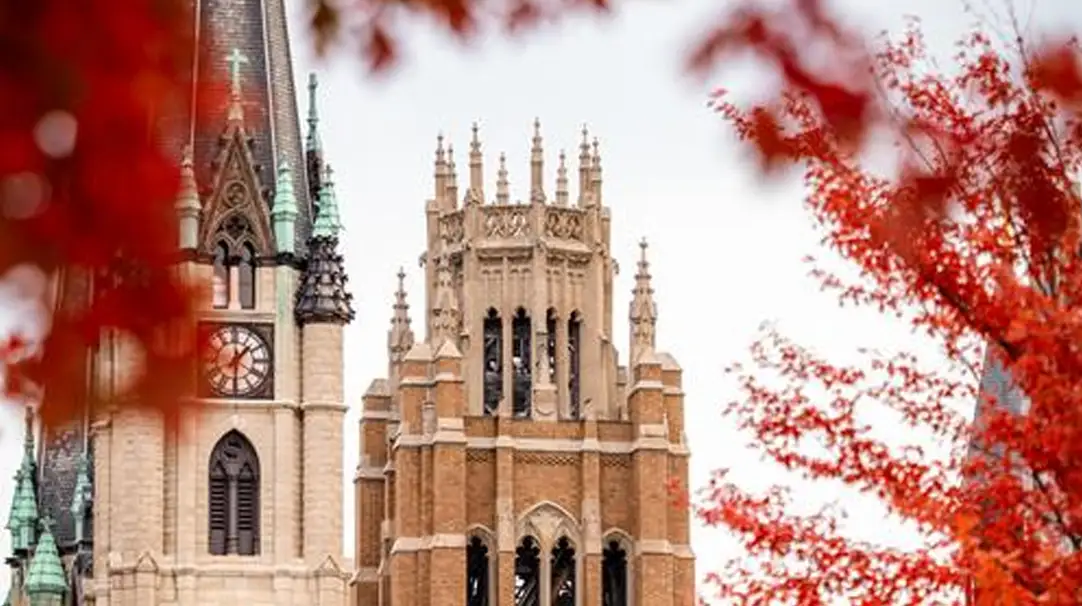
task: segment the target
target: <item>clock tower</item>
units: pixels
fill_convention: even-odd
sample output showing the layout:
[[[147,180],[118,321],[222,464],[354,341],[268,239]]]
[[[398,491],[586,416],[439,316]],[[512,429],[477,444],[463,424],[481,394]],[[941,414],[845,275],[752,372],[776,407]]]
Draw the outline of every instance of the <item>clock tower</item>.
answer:
[[[148,606],[197,606],[207,604],[288,604],[292,606],[346,606],[352,564],[343,557],[342,532],[343,328],[355,317],[337,242],[341,228],[332,170],[323,157],[316,106],[317,82],[309,78],[308,132],[303,135],[298,118],[282,0],[200,1],[195,101],[188,115],[191,127],[179,141],[165,141],[182,159],[182,187],[174,208],[179,220],[180,275],[212,288],[197,325],[208,346],[198,365],[198,389],[187,397],[200,401],[199,413],[186,416],[173,426],[151,411],[131,407],[100,413],[61,451],[52,436],[45,439],[38,511],[58,522],[50,531],[61,559],[77,552],[69,587],[61,589],[73,605]],[[93,360],[96,391],[108,398],[131,358],[123,341],[108,334]],[[73,451],[82,465],[69,479],[57,453]],[[76,486],[92,486],[76,501],[66,484],[72,477]],[[211,90],[220,80],[228,95]]]

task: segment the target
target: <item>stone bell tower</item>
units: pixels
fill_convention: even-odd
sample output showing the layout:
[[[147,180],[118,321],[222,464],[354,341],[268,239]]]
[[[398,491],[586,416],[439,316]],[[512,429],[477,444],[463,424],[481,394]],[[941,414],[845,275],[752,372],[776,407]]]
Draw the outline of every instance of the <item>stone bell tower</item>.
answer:
[[[656,310],[643,243],[629,319],[632,358],[629,367],[621,366],[613,342],[612,300],[617,264],[610,254],[610,211],[603,204],[600,146],[583,131],[579,154],[577,198],[571,200],[566,154],[560,152],[553,193],[546,192],[543,141],[536,121],[531,146],[528,202],[512,202],[504,156],[499,157],[494,201],[486,202],[481,144],[476,124],[468,153],[468,182],[460,190],[453,148],[439,137],[435,160],[435,192],[426,207],[427,241],[422,259],[425,289],[423,341],[414,337],[401,272],[388,339],[388,377],[374,380],[363,399],[360,463],[356,472],[357,536],[352,594],[355,605],[432,606],[450,604],[474,606],[689,606],[694,603],[694,559],[689,547],[689,512],[675,506],[667,488],[671,481],[686,486],[688,465],[680,368],[671,356],[655,351]]]

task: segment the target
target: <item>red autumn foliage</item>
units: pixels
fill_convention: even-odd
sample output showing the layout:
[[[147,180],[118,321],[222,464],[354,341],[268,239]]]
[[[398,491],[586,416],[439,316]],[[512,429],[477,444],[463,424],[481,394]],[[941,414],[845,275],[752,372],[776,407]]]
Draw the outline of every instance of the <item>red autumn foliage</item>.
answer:
[[[923,546],[906,550],[855,537],[844,528],[844,511],[805,512],[781,487],[762,494],[746,492],[719,473],[705,492],[697,513],[703,521],[735,532],[749,556],[735,559],[709,579],[729,604],[950,604],[1082,604],[1082,353],[1080,227],[1082,215],[1076,171],[1082,160],[1082,73],[1078,46],[1072,40],[1031,50],[1015,40],[1001,45],[979,30],[959,41],[955,65],[942,72],[929,57],[918,23],[866,56],[852,34],[828,23],[815,0],[796,0],[775,16],[746,8],[708,40],[692,65],[749,49],[774,62],[785,83],[776,100],[761,107],[742,108],[719,94],[714,107],[763,158],[765,167],[794,163],[805,168],[806,206],[830,247],[860,270],[855,280],[816,267],[811,274],[844,303],[866,306],[902,320],[937,341],[950,360],[936,368],[912,355],[865,351],[859,363],[836,364],[772,331],[752,347],[750,365],[733,367],[743,396],[726,409],[766,458],[821,486],[845,486],[878,500],[894,518],[907,522]],[[894,173],[870,169],[861,154],[871,132],[892,134],[900,145]],[[816,73],[791,50],[812,45],[802,34],[831,46],[843,73]],[[893,436],[868,423],[875,415],[894,420]],[[864,64],[871,66],[866,77],[843,77]],[[969,421],[979,402],[980,421]]]

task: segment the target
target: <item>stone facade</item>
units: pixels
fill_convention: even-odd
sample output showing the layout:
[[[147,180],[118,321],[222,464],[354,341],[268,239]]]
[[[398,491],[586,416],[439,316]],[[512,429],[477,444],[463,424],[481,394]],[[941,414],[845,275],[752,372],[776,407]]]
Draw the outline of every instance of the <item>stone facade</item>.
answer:
[[[183,115],[190,138],[183,142],[182,187],[176,204],[182,260],[176,270],[184,279],[214,286],[201,316],[199,329],[210,335],[211,352],[200,363],[199,392],[185,396],[200,399],[201,412],[169,425],[152,412],[127,407],[89,412],[84,424],[47,431],[38,455],[31,440],[20,477],[25,497],[8,527],[21,541],[9,562],[15,574],[9,605],[23,606],[47,593],[59,606],[207,606],[241,604],[292,606],[346,606],[353,565],[342,553],[343,328],[354,316],[337,247],[338,213],[330,173],[322,158],[312,79],[307,150],[302,145],[282,0],[197,0],[200,53],[197,104]],[[90,361],[95,397],[106,401],[123,396],[125,376],[138,356],[119,336],[107,333]],[[211,107],[205,101],[219,84],[231,86],[225,106]],[[62,292],[92,292],[88,282],[67,274]],[[175,116],[163,123],[165,145],[172,145]],[[83,485],[92,486],[84,500],[77,498]]]
[[[424,257],[426,339],[415,341],[401,281],[388,338],[389,376],[373,381],[365,396],[360,429],[361,458],[355,477],[357,532],[352,597],[354,606],[549,606],[690,606],[695,603],[694,559],[689,546],[689,511],[674,505],[669,483],[686,484],[689,473],[680,367],[670,355],[655,351],[656,308],[643,244],[629,318],[632,358],[629,368],[619,365],[613,344],[612,295],[617,266],[609,254],[610,212],[601,203],[601,159],[597,144],[584,139],[580,151],[578,200],[570,202],[566,162],[561,152],[552,198],[545,194],[541,135],[535,124],[529,203],[511,204],[501,155],[494,203],[485,203],[480,143],[476,129],[469,150],[469,183],[460,204],[457,169],[441,138],[436,155],[435,197],[427,203],[428,240]],[[522,547],[534,548],[535,561]]]

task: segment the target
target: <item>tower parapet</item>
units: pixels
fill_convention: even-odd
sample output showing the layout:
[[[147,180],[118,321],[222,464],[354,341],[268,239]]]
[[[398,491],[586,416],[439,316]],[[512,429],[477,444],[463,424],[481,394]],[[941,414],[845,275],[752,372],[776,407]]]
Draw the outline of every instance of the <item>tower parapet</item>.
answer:
[[[689,512],[671,505],[669,482],[687,483],[687,450],[683,434],[683,398],[679,367],[670,355],[656,351],[657,310],[643,242],[628,323],[632,353],[629,368],[620,366],[613,342],[613,287],[618,266],[611,253],[609,209],[602,204],[601,145],[584,130],[578,152],[578,192],[570,191],[566,152],[561,151],[549,186],[540,123],[534,121],[525,199],[513,202],[506,156],[499,153],[494,190],[485,188],[482,144],[476,124],[468,148],[468,175],[460,185],[452,145],[439,135],[434,158],[434,195],[426,204],[427,245],[422,257],[424,296],[423,338],[414,338],[400,272],[388,340],[389,375],[375,381],[365,396],[361,422],[361,461],[356,474],[357,543],[354,603],[423,606],[464,602],[471,606],[573,604],[691,606],[694,602],[694,561],[688,543]]]

